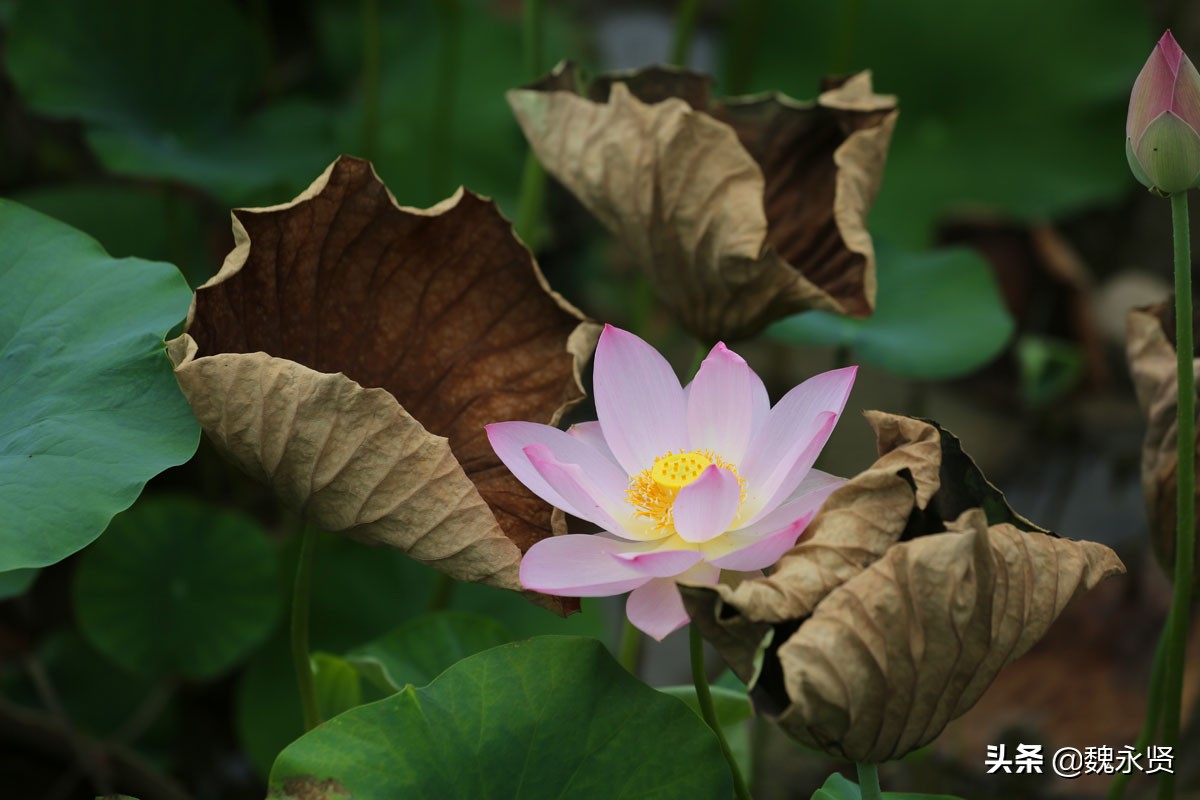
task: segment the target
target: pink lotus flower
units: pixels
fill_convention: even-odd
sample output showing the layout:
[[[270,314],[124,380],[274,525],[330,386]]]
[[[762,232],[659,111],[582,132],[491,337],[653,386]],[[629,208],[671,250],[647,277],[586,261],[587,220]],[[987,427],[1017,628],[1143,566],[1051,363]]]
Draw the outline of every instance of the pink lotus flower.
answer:
[[[1200,186],[1200,74],[1168,30],[1161,38],[1135,81],[1131,94],[1126,127],[1126,154],[1131,170],[1139,181],[1152,190],[1165,195]]]
[[[557,536],[537,542],[523,557],[519,573],[523,587],[547,594],[576,597],[617,595],[632,590],[625,607],[629,620],[642,631],[659,640],[689,622],[675,582],[714,586],[723,570],[742,572],[763,570],[793,546],[828,495],[844,481],[811,468],[844,408],[857,368],[851,367],[815,376],[792,390],[772,409],[764,385],[743,359],[718,342],[703,362],[693,382],[684,389],[666,360],[638,336],[606,325],[595,352],[594,394],[599,420],[576,425],[566,432],[537,423],[507,422],[486,426],[489,439],[500,460],[534,493],[568,513],[602,527],[602,534]]]

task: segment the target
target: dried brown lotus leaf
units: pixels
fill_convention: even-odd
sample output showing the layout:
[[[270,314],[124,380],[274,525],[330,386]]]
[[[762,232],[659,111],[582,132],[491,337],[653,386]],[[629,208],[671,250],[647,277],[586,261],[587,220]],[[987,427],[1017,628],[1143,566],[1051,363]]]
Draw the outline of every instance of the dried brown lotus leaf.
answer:
[[[580,97],[572,68],[562,65],[550,76],[507,97],[538,159],[629,249],[662,299],[689,330],[706,341],[752,335],[774,320],[802,310],[819,309],[860,316],[869,315],[874,308],[876,263],[864,217],[877,192],[896,114],[894,98],[873,94],[868,73],[862,73],[822,94],[817,103],[801,104],[779,94],[717,103],[709,98],[709,81],[701,76],[658,68],[601,77]]]
[[[195,342],[187,335],[171,342],[178,380],[204,430],[222,453],[250,475],[271,487],[281,501],[324,530],[340,531],[367,543],[388,545],[463,580],[487,583],[507,588],[518,588],[519,549],[504,535],[490,509],[454,457],[445,438],[430,434],[383,389],[365,389],[343,375],[316,372],[302,365],[259,352],[221,354],[195,360]]]
[[[933,740],[949,721],[972,707],[1002,667],[1026,652],[1039,639],[1070,600],[1123,567],[1113,552],[1104,546],[1021,531],[1008,524],[989,527],[981,510],[966,513],[958,531],[931,535],[896,545],[871,567],[830,594],[777,652],[790,705],[778,716],[778,723],[800,741],[855,761],[875,762],[896,758]]]
[[[1013,510],[1002,492],[989,482],[972,458],[965,452],[956,436],[931,420],[867,411],[865,417],[876,433],[879,459],[872,468],[908,469],[914,484],[916,512],[910,520],[904,538],[945,530],[945,525],[970,508],[983,508],[989,524],[1009,523],[1022,530],[1047,532]]]
[[[868,411],[867,418],[877,434],[880,456],[871,469],[853,478],[829,497],[801,542],[783,556],[769,576],[742,581],[737,587],[684,587],[684,601],[694,622],[752,689],[756,706],[803,742],[855,760],[873,761],[896,757],[934,738],[945,724],[972,706],[1002,667],[1030,648],[1045,632],[1071,597],[1123,568],[1114,553],[1101,545],[1060,539],[1018,516],[966,455],[956,437],[929,421]]]
[[[493,583],[517,589],[514,565],[525,548],[553,533],[552,508],[513,480],[491,450],[483,426],[493,421],[522,420],[553,424],[583,395],[580,374],[600,331],[548,287],[531,256],[491,201],[462,190],[429,210],[399,207],[366,161],[342,157],[294,202],[270,208],[234,211],[235,246],[218,274],[197,291],[187,328],[195,350],[176,344],[177,374],[194,407],[246,404],[246,409],[220,410],[219,419],[247,420],[256,407],[266,414],[280,388],[277,361],[293,362],[321,379],[308,385],[295,372],[290,387],[314,396],[296,399],[294,419],[283,412],[257,422],[258,446],[241,446],[243,469],[269,479],[281,497],[311,516],[320,508],[321,519],[356,537],[374,541],[379,531],[386,542],[412,541],[426,560],[454,577],[474,580],[490,571]],[[317,441],[290,438],[308,425],[326,424],[340,458],[329,458],[320,469],[306,461],[322,454]],[[213,377],[213,358],[268,371],[226,387]],[[367,402],[398,440],[357,438]],[[334,487],[342,477],[387,490],[360,510],[363,486]],[[383,519],[383,508],[424,537],[396,533]],[[208,432],[219,443],[251,435],[248,427]],[[351,414],[346,422],[302,420],[300,414],[333,412]],[[311,499],[318,489],[328,498],[342,497],[346,507]],[[413,464],[389,461],[394,452],[411,453]],[[323,484],[340,459],[342,473],[328,486]],[[455,461],[455,471],[442,463],[438,448]],[[435,473],[447,484],[435,486],[424,480]],[[370,465],[390,465],[386,479]],[[345,384],[334,392],[326,382],[336,378]],[[341,452],[341,444],[361,441],[361,446]],[[266,357],[248,363],[243,358],[257,352]],[[487,553],[490,568],[478,560]],[[285,456],[298,463],[275,462]]]
[[[1144,496],[1150,521],[1152,542],[1157,556],[1169,570],[1173,569],[1176,531],[1177,409],[1177,389],[1174,304],[1172,298],[1163,303],[1132,310],[1127,317],[1127,354],[1138,400],[1147,424],[1142,450],[1141,472]],[[1193,369],[1200,374],[1200,359],[1193,359]],[[1200,567],[1200,550],[1196,562]]]
[[[890,546],[904,538],[945,530],[945,520],[975,505],[989,508],[990,522],[1027,522],[1009,508],[1000,492],[988,483],[969,456],[963,452],[957,438],[931,421],[867,410],[865,417],[876,433],[879,457],[872,468],[850,479],[827,499],[802,540],[776,563],[770,578],[745,580],[735,588],[723,585],[714,588],[722,600],[740,609],[756,622],[780,622],[807,616],[828,593],[881,557]]]

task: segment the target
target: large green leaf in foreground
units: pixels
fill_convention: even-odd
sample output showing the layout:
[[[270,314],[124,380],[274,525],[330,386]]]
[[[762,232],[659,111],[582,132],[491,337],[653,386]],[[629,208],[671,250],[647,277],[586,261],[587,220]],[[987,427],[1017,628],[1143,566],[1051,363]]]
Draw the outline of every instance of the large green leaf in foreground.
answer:
[[[191,293],[179,272],[169,264],[109,257],[93,238],[13,202],[0,199],[0,509],[4,509],[4,524],[0,528],[0,571],[53,564],[89,543],[103,531],[113,515],[131,505],[149,478],[190,458],[198,445],[199,429],[175,381],[163,344],[164,335],[186,315]]]
[[[280,754],[270,777],[270,797],[314,799],[397,797],[414,800],[571,798],[729,800],[732,782],[716,741],[701,719],[678,700],[650,689],[621,668],[598,641],[572,637],[540,637],[495,648],[460,661],[423,689],[410,687],[389,698],[348,711],[298,739]]]

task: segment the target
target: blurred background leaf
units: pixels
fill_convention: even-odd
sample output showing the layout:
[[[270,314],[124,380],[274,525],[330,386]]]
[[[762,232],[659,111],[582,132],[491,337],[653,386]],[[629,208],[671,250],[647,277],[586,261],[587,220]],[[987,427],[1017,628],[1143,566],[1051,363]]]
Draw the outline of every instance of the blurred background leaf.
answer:
[[[767,335],[790,343],[846,347],[852,361],[869,363],[899,375],[930,380],[953,378],[974,371],[997,356],[1009,342],[1014,324],[1000,297],[993,274],[981,256],[966,248],[948,248],[910,253],[880,244],[877,307],[874,314],[861,320],[819,311],[796,315],[773,325]]]
[[[463,658],[512,640],[512,636],[505,627],[490,617],[460,612],[446,611],[427,614],[393,630],[381,637],[353,649],[346,659],[380,688],[390,694],[401,689],[406,685],[425,686],[447,668]]]
[[[174,675],[192,679],[214,678],[238,663],[270,634],[279,612],[275,552],[259,526],[249,518],[183,497],[151,497],[115,519],[106,537],[85,553],[75,577],[75,608],[82,632],[99,651],[131,672],[146,675]]]
[[[946,214],[989,210],[1033,221],[1118,198],[1131,188],[1127,166],[1121,158],[1121,137],[1131,81],[1145,61],[1154,36],[1143,6],[1121,0],[1081,0],[954,3],[933,1],[899,4],[881,0],[812,4],[765,2],[753,32],[758,36],[742,48],[732,36],[724,53],[724,92],[780,90],[799,98],[813,97],[822,75],[871,68],[878,91],[899,95],[901,114],[890,149],[883,187],[870,218],[872,232],[907,248],[929,245],[938,219]]]

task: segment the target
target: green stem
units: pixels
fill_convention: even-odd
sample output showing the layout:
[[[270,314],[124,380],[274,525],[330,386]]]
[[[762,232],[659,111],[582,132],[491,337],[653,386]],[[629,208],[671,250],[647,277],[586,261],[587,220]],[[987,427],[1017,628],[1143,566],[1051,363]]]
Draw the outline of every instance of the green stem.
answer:
[[[852,348],[846,344],[839,344],[834,349],[832,369],[840,369],[850,365],[853,354]]]
[[[544,201],[545,172],[531,148],[527,153],[521,181],[516,224],[517,235],[528,246],[531,251],[536,252],[541,237],[538,228],[538,222]]]
[[[526,71],[530,79],[535,79],[541,75],[544,70],[543,56],[544,26],[544,0],[523,0],[523,46]]]
[[[429,606],[429,612],[443,611],[449,607],[456,585],[456,581],[445,573],[437,572],[434,579],[435,583],[430,597]]]
[[[733,779],[735,797],[739,800],[751,800],[751,795],[725,737],[722,728],[716,715],[705,671],[703,645],[703,640],[696,625],[692,623],[689,627],[689,637],[692,675],[698,703],[701,710],[702,717],[716,736],[723,754],[730,768]]]
[[[1162,711],[1163,689],[1166,661],[1166,650],[1167,636],[1161,636],[1156,647],[1152,667],[1151,678],[1142,728],[1134,745],[1134,751],[1144,752],[1158,731]],[[1123,796],[1125,788],[1134,775],[1132,770],[1128,772],[1122,772],[1115,775],[1106,795],[1106,800],[1118,800]],[[1164,630],[1169,630],[1171,626],[1169,616]]]
[[[701,340],[697,345],[693,355],[693,359],[691,364],[687,373],[687,380],[693,380],[694,379],[713,346],[714,345],[707,345]]]
[[[680,0],[678,8],[670,58],[670,64],[681,67],[686,67],[689,59],[699,5],[699,0]]]
[[[623,622],[622,632],[619,646],[618,661],[632,675],[637,676],[640,660],[643,638],[642,633],[626,618]]]
[[[744,94],[750,90],[761,36],[764,14],[764,0],[741,0],[736,5],[736,14],[728,44],[727,94],[732,95]]]
[[[293,592],[291,620],[291,650],[301,702],[305,731],[311,730],[321,723],[309,650],[309,626],[312,567],[317,528],[306,524],[303,529]]]
[[[1176,334],[1178,394],[1177,417],[1177,520],[1173,601],[1167,624],[1168,637],[1163,706],[1163,744],[1176,750],[1179,738],[1181,705],[1195,553],[1195,394],[1190,242],[1187,196],[1185,191],[1171,195],[1175,264]],[[1174,772],[1163,772],[1159,783],[1158,796],[1160,800],[1172,800],[1174,796]]]
[[[379,14],[379,0],[361,0],[361,10],[363,33],[363,46],[362,83],[363,101],[361,139],[362,156],[370,161],[375,158],[378,139],[381,71],[381,36]]]
[[[545,172],[531,148],[527,153],[522,175],[516,222],[517,234],[531,250],[536,252],[539,237],[537,226],[544,200],[545,182]],[[532,80],[538,78],[544,70],[543,41],[543,16],[544,7],[543,0],[525,0],[523,7],[523,46],[527,76]]]
[[[830,74],[836,74],[846,73],[851,67],[853,59],[854,48],[861,22],[863,7],[863,0],[845,0],[839,6],[840,11]]]
[[[456,106],[461,43],[462,15],[459,0],[440,0],[442,41],[439,56],[436,79],[432,127],[433,137],[431,151],[431,180],[432,196],[436,198],[447,192],[450,179],[452,154],[453,119]]]
[[[881,800],[881,793],[876,764],[859,762],[856,765],[862,800]]]

